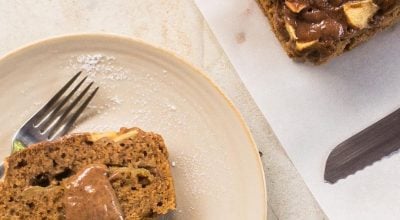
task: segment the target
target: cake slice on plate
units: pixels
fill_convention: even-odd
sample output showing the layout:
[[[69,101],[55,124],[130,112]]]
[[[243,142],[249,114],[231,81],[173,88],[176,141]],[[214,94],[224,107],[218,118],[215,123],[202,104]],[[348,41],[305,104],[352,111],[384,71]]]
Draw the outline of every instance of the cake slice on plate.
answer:
[[[8,157],[6,161],[6,173],[0,184],[0,219],[121,219],[131,219],[136,220],[153,218],[175,209],[175,193],[170,168],[167,149],[161,136],[150,132],[145,132],[137,128],[127,129],[123,128],[119,132],[74,134],[52,142],[44,142],[31,146]]]

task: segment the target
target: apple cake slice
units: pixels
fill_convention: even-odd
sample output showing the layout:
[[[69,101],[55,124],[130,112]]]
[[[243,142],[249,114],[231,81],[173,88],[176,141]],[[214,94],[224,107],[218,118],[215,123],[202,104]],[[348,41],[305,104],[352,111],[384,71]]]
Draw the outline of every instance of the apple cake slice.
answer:
[[[72,219],[76,220],[85,219],[119,219],[129,219],[134,220],[151,219],[164,214],[175,208],[175,192],[168,157],[167,149],[161,136],[150,132],[145,132],[137,128],[127,129],[123,128],[119,132],[74,134],[55,141],[39,143],[17,152],[6,159],[6,173],[0,184],[0,219]]]
[[[394,24],[400,20],[400,0],[258,0],[269,20],[274,32],[289,56],[299,61],[309,61],[313,63],[318,64],[325,62],[332,57],[339,55],[346,51],[350,50],[371,37],[376,33]]]

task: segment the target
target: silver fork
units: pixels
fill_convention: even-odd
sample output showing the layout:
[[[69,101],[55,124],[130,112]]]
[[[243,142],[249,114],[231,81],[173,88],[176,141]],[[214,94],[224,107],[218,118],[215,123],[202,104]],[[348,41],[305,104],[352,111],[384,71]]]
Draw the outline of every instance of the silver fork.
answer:
[[[98,86],[88,94],[89,90],[93,86],[93,82],[89,83],[81,92],[74,97],[75,94],[87,79],[87,77],[85,77],[74,86],[71,91],[67,92],[82,73],[78,72],[35,114],[17,131],[12,141],[12,146],[11,153],[12,153],[25,148],[29,145],[43,141],[51,141],[67,133],[72,127],[74,123],[85,109],[96,94],[99,88]],[[0,179],[4,174],[4,167],[2,163],[0,166]]]

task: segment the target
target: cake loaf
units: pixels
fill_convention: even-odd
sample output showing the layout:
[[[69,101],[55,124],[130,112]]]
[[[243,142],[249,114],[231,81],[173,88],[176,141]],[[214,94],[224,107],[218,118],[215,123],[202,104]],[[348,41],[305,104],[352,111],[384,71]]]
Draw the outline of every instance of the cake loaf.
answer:
[[[123,128],[118,132],[73,134],[52,142],[42,142],[15,153],[6,159],[6,172],[0,184],[0,219],[131,219],[135,220],[144,219],[151,219],[175,209],[175,193],[170,168],[167,149],[161,136],[150,132],[145,132],[137,128],[127,129]]]
[[[344,52],[352,49],[361,43],[366,41],[376,33],[383,30],[388,27],[393,25],[400,20],[400,0],[258,0],[269,20],[274,32],[289,56],[299,61],[309,61],[316,64],[322,63],[333,57],[340,55]]]

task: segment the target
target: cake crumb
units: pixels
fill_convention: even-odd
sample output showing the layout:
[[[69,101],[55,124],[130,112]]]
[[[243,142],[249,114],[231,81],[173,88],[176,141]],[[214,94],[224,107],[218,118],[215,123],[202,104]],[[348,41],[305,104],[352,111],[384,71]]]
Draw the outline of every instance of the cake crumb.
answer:
[[[239,32],[241,33],[237,33],[235,39],[236,37],[236,42],[239,44],[241,44],[245,42],[246,40],[246,34],[243,32]]]

